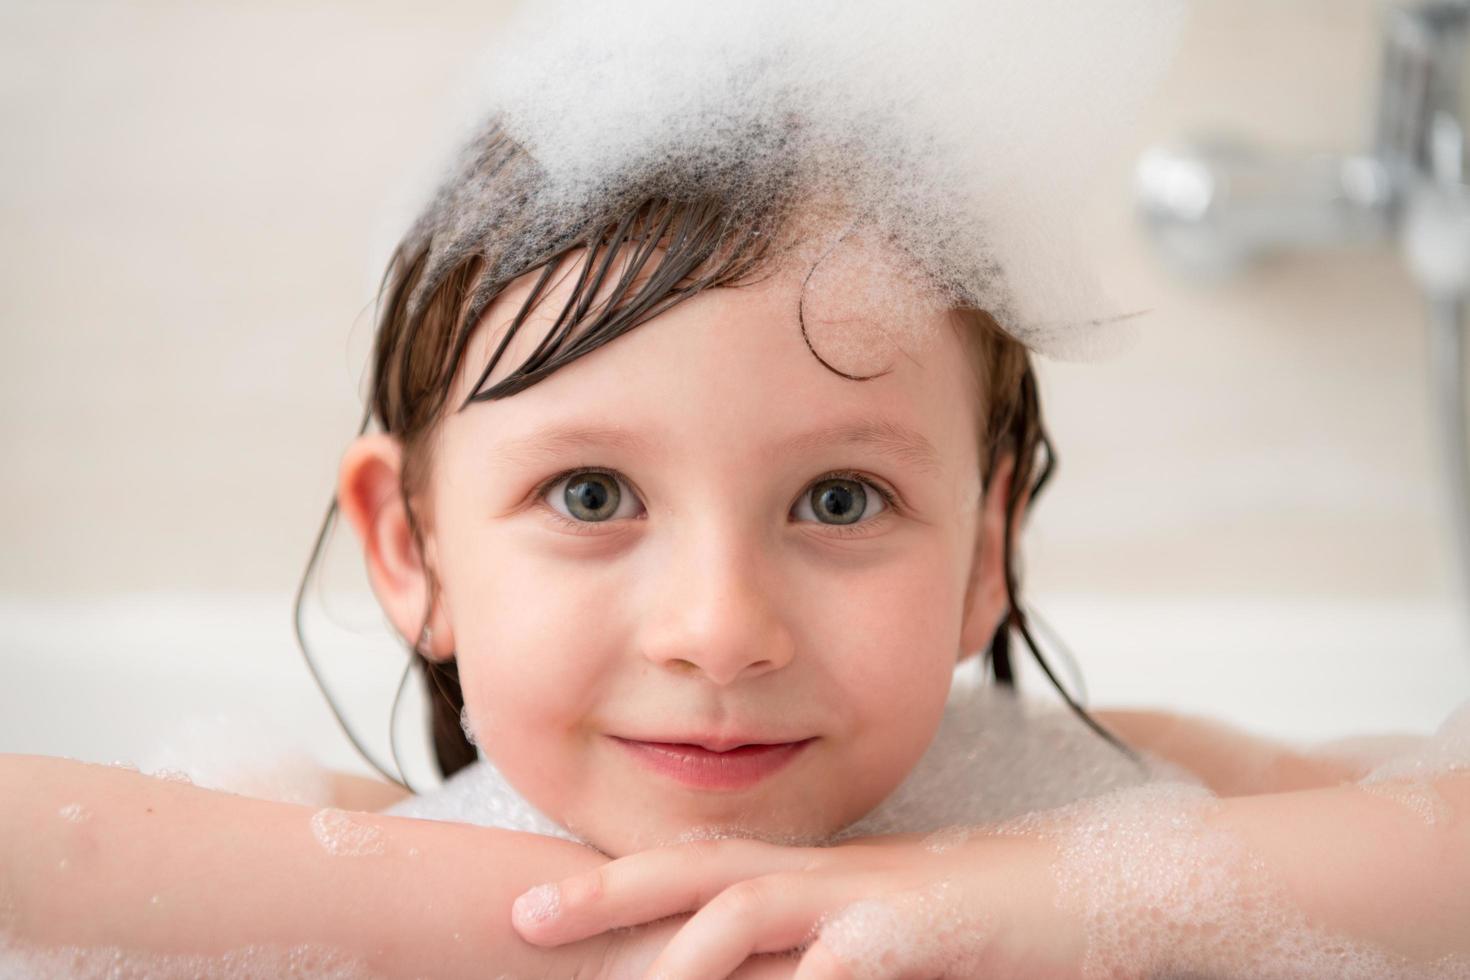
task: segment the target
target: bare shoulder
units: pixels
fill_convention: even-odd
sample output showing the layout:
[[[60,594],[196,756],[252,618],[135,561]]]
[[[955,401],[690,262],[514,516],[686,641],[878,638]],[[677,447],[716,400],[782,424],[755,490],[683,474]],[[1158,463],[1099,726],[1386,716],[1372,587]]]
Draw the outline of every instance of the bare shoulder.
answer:
[[[398,785],[381,780],[363,776],[334,771],[329,774],[332,806],[340,809],[367,812],[377,812],[393,805],[412,794]]]
[[[1345,759],[1313,754],[1294,746],[1253,735],[1239,728],[1212,719],[1159,710],[1139,709],[1110,709],[1090,712],[1096,720],[1130,745],[1175,764],[1197,775],[1213,792],[1226,797],[1290,791],[1334,785],[1361,777],[1361,769]]]

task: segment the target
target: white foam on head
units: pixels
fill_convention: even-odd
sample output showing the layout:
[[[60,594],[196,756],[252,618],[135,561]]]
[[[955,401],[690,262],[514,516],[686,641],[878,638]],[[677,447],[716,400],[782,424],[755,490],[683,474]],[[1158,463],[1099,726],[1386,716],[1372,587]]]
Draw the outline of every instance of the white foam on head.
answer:
[[[942,315],[948,308],[947,297],[917,276],[906,256],[874,239],[871,229],[845,222],[843,226],[819,229],[806,222],[787,260],[803,274],[800,319],[812,350],[831,366],[850,375],[867,376],[886,370],[898,356],[911,356],[932,348],[938,341]]]
[[[318,844],[330,855],[356,857],[382,855],[386,849],[386,841],[382,830],[363,815],[337,809],[329,808],[315,812],[310,819],[310,829]]]
[[[610,199],[635,188],[675,197],[709,192],[758,210],[793,188],[798,201],[840,201],[846,215],[902,247],[953,303],[986,309],[1023,343],[1052,356],[1086,357],[1115,348],[1131,323],[1099,323],[1137,310],[1109,296],[1093,272],[1073,216],[1093,188],[1097,160],[1112,150],[1173,57],[1188,0],[1115,0],[1103,5],[1061,0],[937,0],[918,8],[891,0],[754,0],[738,4],[695,4],[658,0],[603,4],[587,0],[543,0],[521,6],[483,58],[446,180],[417,199],[431,219],[420,230],[450,250],[470,251],[470,241],[497,242],[496,195],[530,194],[535,221],[570,228]],[[479,171],[476,141],[492,118],[540,167],[535,185],[509,187],[506,175]]]

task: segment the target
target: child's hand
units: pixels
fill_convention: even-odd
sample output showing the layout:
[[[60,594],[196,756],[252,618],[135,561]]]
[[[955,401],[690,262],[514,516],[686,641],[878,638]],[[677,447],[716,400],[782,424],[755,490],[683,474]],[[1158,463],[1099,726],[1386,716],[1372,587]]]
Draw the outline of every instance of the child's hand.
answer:
[[[613,861],[594,870],[530,892],[517,901],[512,923],[522,938],[539,945],[559,945],[606,931],[693,911],[649,968],[647,976],[723,980],[755,954],[804,948],[796,980],[835,977],[970,977],[982,972],[1033,977],[1078,976],[1083,944],[1081,926],[1056,908],[1052,846],[1029,837],[976,835],[946,847],[926,844],[922,835],[867,838],[828,848],[791,848],[747,840],[705,841],[650,850]]]

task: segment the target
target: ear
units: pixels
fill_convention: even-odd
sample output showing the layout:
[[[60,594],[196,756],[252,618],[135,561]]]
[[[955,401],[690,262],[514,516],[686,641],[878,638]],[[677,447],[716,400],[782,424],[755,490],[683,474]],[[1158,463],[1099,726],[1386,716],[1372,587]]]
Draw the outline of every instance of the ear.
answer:
[[[977,526],[975,545],[966,593],[959,659],[983,653],[1007,612],[1008,602],[1005,583],[1005,548],[1004,535],[1006,502],[1015,468],[1015,457],[1006,453],[998,460],[985,493]],[[1029,499],[1029,490],[1022,494],[1012,525],[1012,543],[1018,541],[1022,522]]]
[[[443,595],[437,597],[426,623],[424,617],[430,587],[425,561],[414,541],[400,487],[403,448],[396,438],[385,433],[360,436],[347,449],[340,466],[337,496],[340,512],[353,527],[363,547],[369,579],[377,599],[398,633],[431,659],[446,660],[453,654],[454,642],[447,616],[443,612]],[[420,642],[426,624],[432,633],[429,643]]]

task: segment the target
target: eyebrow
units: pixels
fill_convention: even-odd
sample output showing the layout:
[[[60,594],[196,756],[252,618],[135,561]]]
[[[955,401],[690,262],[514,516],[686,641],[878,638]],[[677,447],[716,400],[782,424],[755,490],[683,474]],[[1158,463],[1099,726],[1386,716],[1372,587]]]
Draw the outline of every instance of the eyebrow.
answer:
[[[810,455],[832,446],[866,447],[903,465],[934,474],[942,470],[940,455],[931,442],[916,430],[886,418],[868,418],[830,424],[790,437],[771,447],[773,454]],[[548,427],[526,436],[500,443],[494,454],[507,462],[530,464],[559,456],[569,451],[608,448],[650,456],[658,454],[655,442],[629,429],[611,425],[570,425]]]

